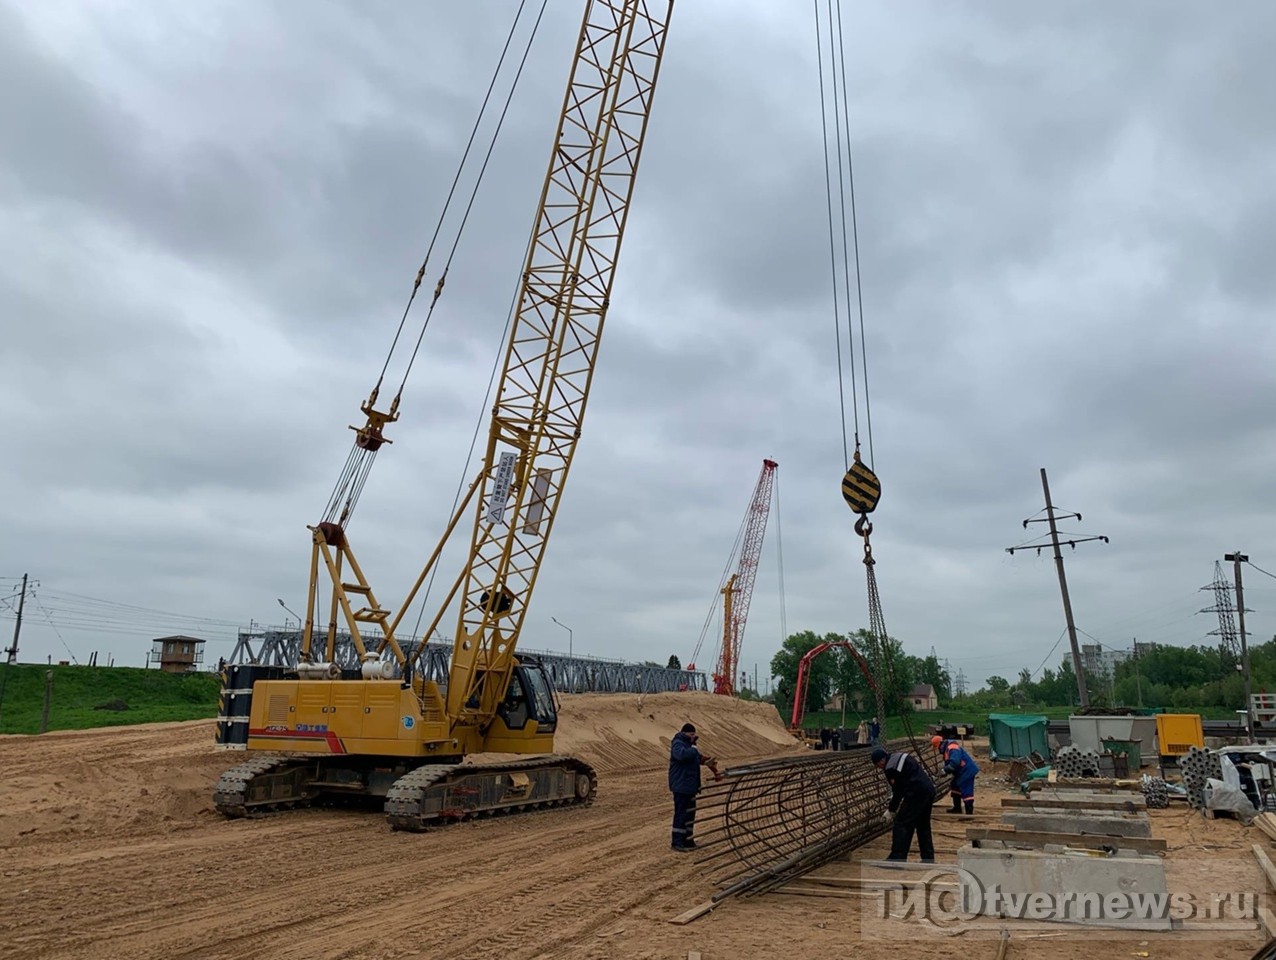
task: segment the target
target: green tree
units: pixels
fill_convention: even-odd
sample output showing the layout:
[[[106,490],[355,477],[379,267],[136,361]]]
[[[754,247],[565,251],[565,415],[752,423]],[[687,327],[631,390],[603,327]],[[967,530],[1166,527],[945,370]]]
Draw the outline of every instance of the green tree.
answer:
[[[682,669],[679,657],[675,654],[670,656],[667,665],[667,669],[681,670]]]
[[[842,635],[828,634],[822,637],[811,631],[801,631],[786,638],[771,662],[771,675],[776,678],[776,702],[785,716],[792,711],[799,663],[804,655],[822,642],[843,640]],[[809,666],[805,711],[817,710],[823,706],[835,689],[838,670],[835,658],[825,654],[814,659]]]
[[[916,661],[914,665],[917,682],[931,685],[934,689],[941,706],[951,700],[951,679],[936,655],[932,654],[924,658],[910,658]]]
[[[987,678],[986,685],[989,691],[994,694],[1000,695],[1004,694],[1009,690],[1010,686],[1009,682],[1005,679],[999,676],[994,675]]]

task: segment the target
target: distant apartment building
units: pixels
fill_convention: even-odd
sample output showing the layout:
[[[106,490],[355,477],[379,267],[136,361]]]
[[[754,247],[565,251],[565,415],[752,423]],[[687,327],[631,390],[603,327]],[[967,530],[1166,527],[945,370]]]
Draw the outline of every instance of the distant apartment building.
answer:
[[[1081,644],[1082,661],[1087,672],[1097,677],[1114,677],[1117,665],[1129,658],[1129,651],[1109,649],[1097,644]]]

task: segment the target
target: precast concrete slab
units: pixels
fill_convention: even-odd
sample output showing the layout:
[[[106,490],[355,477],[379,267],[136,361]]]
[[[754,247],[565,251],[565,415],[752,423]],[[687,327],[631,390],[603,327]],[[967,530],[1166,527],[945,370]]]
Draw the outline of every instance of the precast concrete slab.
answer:
[[[972,915],[1081,924],[1142,930],[1168,930],[1173,928],[1164,865],[1159,856],[1098,856],[1030,850],[977,848],[967,844],[958,850],[959,877],[963,912]]]
[[[1018,830],[1038,832],[1120,837],[1147,838],[1151,836],[1150,821],[1144,816],[1121,816],[1110,814],[1103,815],[1056,811],[1015,809],[1005,811],[1001,819],[1005,824],[1015,826]]]

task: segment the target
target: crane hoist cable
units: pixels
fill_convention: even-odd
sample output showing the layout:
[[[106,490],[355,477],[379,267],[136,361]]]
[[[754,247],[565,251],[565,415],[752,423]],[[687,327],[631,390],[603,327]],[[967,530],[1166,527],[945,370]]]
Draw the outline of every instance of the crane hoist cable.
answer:
[[[467,167],[478,132],[489,112],[489,107],[524,12],[527,0],[521,0],[451,184],[421,265],[417,272],[408,299],[376,383],[361,409],[368,418],[363,428],[355,428],[356,438],[324,510],[323,521],[344,527],[358,502],[380,447],[386,442],[382,428],[396,420],[404,388],[443,290],[451,263],[456,253],[536,35],[544,15],[548,0],[544,0],[526,39],[521,57],[497,119],[459,224],[455,230],[445,263],[433,290],[433,295],[389,410],[377,411],[375,406],[389,366],[405,329],[407,319],[426,274],[430,258],[438,241],[461,179]]]
[[[842,481],[842,495],[857,517],[854,530],[863,539],[863,562],[865,566],[873,669],[885,682],[876,687],[876,706],[879,719],[886,717],[883,688],[897,689],[893,651],[886,628],[870,539],[873,527],[869,517],[880,499],[881,485],[873,469],[874,462],[862,285],[846,67],[845,35],[840,0],[824,0],[824,18],[827,24],[827,52],[828,84],[825,80],[826,54],[821,21],[821,0],[813,0],[820,96],[835,334],[837,345],[838,383],[844,461],[849,463]],[[855,332],[850,284],[852,269],[855,277],[855,303],[860,344],[859,356],[869,461],[865,465],[861,450],[860,415],[861,390],[856,368]],[[845,322],[850,375],[850,402],[853,418],[853,451],[848,438],[842,335],[843,318]],[[906,731],[911,740],[912,732],[907,717],[903,716]]]

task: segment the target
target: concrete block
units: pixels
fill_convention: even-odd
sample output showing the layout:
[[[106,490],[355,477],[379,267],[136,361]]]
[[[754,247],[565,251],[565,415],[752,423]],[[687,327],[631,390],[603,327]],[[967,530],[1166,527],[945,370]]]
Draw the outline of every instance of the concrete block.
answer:
[[[1140,930],[1167,930],[1172,928],[1164,864],[1160,857],[1129,855],[1115,857],[1063,854],[1031,850],[975,848],[968,844],[957,851],[962,908],[965,913],[995,917],[1062,922]]]
[[[1040,810],[1006,810],[1001,818],[1004,823],[1016,826],[1019,830],[1104,836],[1145,838],[1151,836],[1150,823],[1145,815],[1090,814],[1076,811],[1068,812]]]
[[[1031,792],[1030,796],[1015,804],[1024,806],[1045,801],[1056,801],[1072,806],[1078,806],[1088,802],[1096,807],[1132,806],[1146,808],[1146,796],[1132,791],[1110,792],[1101,792],[1084,789],[1060,789],[1045,788]]]

